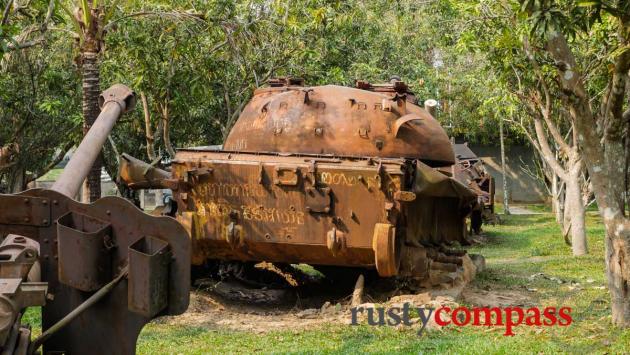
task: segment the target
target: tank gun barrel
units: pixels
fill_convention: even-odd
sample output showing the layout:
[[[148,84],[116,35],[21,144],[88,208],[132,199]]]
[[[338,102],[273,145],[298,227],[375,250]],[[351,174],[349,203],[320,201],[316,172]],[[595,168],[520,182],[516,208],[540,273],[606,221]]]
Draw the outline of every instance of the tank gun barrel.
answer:
[[[155,167],[151,164],[135,158],[125,153],[123,153],[120,160],[119,179],[131,189],[160,189],[171,188],[167,183],[170,176],[169,172]]]
[[[102,111],[84,138],[61,174],[59,178],[54,184],[51,189],[61,193],[71,198],[77,194],[81,185],[89,173],[115,123],[123,113],[133,109],[135,102],[135,94],[131,89],[124,85],[120,84],[115,84],[110,88],[103,92],[99,98],[99,105]]]

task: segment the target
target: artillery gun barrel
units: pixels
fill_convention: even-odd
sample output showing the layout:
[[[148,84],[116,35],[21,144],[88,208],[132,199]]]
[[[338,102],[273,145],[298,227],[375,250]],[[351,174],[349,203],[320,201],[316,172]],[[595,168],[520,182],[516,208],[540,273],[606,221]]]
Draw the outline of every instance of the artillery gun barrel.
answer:
[[[100,153],[105,142],[113,127],[117,120],[123,113],[133,109],[135,102],[135,95],[133,91],[124,85],[116,84],[102,93],[98,100],[102,110],[94,123],[84,138],[61,174],[59,178],[54,184],[51,189],[61,193],[72,198],[77,194],[83,182],[87,177],[92,166]]]

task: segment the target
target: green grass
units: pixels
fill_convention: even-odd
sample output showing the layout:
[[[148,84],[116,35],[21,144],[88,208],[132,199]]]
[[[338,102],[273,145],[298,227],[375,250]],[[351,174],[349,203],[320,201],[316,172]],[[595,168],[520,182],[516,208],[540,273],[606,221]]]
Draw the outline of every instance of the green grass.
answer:
[[[63,170],[64,169],[52,169],[38,179],[36,180],[41,181],[56,181],[60,175]]]

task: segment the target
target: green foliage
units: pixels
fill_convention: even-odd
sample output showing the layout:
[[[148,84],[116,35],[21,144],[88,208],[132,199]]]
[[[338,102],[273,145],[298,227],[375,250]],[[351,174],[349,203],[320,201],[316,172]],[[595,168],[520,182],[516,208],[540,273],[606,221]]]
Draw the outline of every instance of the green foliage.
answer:
[[[21,188],[22,184],[35,179],[42,175],[53,166],[57,158],[61,157],[80,138],[80,126],[79,81],[68,57],[68,48],[63,46],[45,47],[34,47],[27,50],[10,52],[3,57],[0,71],[0,146],[9,143],[17,143],[23,153],[18,155],[15,165],[0,171],[0,185],[10,189]]]
[[[491,71],[483,49],[463,20],[467,12],[476,11],[473,5],[453,1],[421,2],[300,0],[291,2],[255,0],[194,2],[182,1],[123,2],[112,0],[92,3],[93,8],[100,8],[103,20],[101,82],[103,89],[116,82],[121,82],[146,95],[149,106],[150,124],[154,131],[156,151],[167,152],[163,130],[164,117],[168,116],[170,139],[174,147],[215,144],[222,142],[255,88],[265,84],[269,78],[279,76],[302,76],[308,85],[336,84],[353,86],[356,79],[383,82],[396,74],[407,82],[420,99],[437,98],[441,104],[437,115],[449,134],[482,143],[495,142],[498,135],[498,120],[512,110],[513,102],[501,92],[506,84]],[[75,19],[74,8],[88,9],[81,1],[57,0],[52,19],[56,31],[39,50],[51,55],[61,50],[67,65],[56,73],[77,81],[76,69],[70,66],[84,35],[82,24],[93,20],[87,11],[79,11],[80,16]],[[112,137],[117,149],[147,159],[143,108],[139,104],[134,112],[124,117],[116,127]],[[36,101],[37,109],[52,115],[71,108],[65,100]],[[108,167],[116,166],[113,152],[108,145],[106,152]],[[517,130],[512,130],[507,136],[520,141]],[[514,41],[507,34],[501,41]],[[75,123],[78,116],[67,115]],[[66,92],[79,95],[74,89]],[[479,45],[474,52],[468,50]]]

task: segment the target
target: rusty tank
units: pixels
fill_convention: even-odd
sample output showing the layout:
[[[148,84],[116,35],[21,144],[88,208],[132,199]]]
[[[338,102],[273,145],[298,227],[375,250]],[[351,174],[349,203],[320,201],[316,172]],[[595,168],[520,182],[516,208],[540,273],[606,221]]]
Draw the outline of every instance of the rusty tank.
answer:
[[[451,169],[456,160],[450,140],[436,119],[416,103],[415,96],[404,82],[395,80],[384,85],[358,81],[355,88],[332,85],[308,87],[301,80],[284,78],[270,81],[269,86],[257,89],[232,129],[222,147],[195,147],[178,150],[168,173],[127,156],[122,159],[121,180],[136,188],[171,188],[176,206],[175,218],[189,231],[192,242],[192,264],[201,265],[212,260],[227,260],[248,262],[304,263],[319,267],[349,267],[375,269],[381,277],[401,276],[412,277],[434,285],[445,282],[444,275],[461,269],[466,254],[458,246],[468,244],[466,219],[477,197],[469,188],[442,171]]]
[[[487,170],[482,159],[477,156],[470,148],[467,143],[463,143],[459,144],[453,143],[455,153],[457,162],[453,167],[455,179],[468,187],[477,195],[477,199],[473,206],[470,218],[470,227],[472,233],[479,234],[481,231],[482,224],[494,224],[498,222],[498,217],[495,213],[495,180]]]

